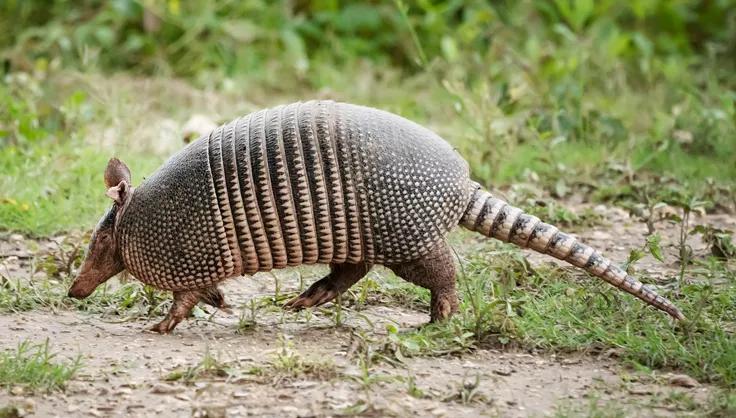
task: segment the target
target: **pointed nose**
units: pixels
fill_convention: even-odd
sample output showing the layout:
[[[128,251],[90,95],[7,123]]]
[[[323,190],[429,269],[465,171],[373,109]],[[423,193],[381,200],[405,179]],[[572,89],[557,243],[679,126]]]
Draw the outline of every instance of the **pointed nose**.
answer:
[[[73,287],[69,289],[68,293],[68,297],[79,299],[81,299],[84,297],[79,290],[74,287]]]
[[[82,299],[90,295],[94,290],[93,286],[92,289],[85,289],[83,278],[82,280],[79,276],[74,282],[70,288],[67,294],[70,298]]]

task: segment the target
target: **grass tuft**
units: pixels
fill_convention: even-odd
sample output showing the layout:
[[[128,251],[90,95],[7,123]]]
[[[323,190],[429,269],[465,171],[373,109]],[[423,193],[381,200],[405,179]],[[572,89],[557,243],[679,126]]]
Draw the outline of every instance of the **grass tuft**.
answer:
[[[44,343],[34,345],[27,341],[20,342],[15,350],[0,353],[0,386],[9,389],[16,386],[20,386],[30,390],[48,392],[64,389],[68,381],[72,379],[81,367],[81,357],[77,357],[71,361],[63,362],[56,361],[56,354],[52,353],[48,339]]]
[[[219,359],[209,351],[209,347],[207,347],[202,359],[195,365],[184,368],[176,369],[165,376],[163,380],[170,381],[180,381],[189,384],[201,379],[224,379],[233,376],[234,372],[232,367]]]
[[[645,305],[633,297],[613,292],[604,284],[588,281],[575,284],[570,274],[556,270],[538,271],[532,288],[522,290],[532,294],[514,321],[517,330],[516,337],[526,344],[553,350],[600,351],[614,349],[624,361],[654,369],[681,370],[700,381],[713,383],[732,388],[736,387],[736,337],[733,332],[736,316],[732,308],[736,302],[736,281],[731,271],[728,284],[696,283],[684,285],[678,294],[661,289],[663,294],[681,307],[688,320],[682,323],[673,323],[669,317]]]

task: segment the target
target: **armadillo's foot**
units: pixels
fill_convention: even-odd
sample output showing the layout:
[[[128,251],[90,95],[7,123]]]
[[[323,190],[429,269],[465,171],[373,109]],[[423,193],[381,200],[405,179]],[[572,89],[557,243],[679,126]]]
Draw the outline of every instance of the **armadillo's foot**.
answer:
[[[167,316],[164,320],[155,325],[148,330],[154,332],[161,334],[166,334],[171,332],[175,327],[179,321],[174,321]]]
[[[194,307],[203,296],[205,290],[194,290],[190,291],[184,291],[174,292],[174,297],[173,304],[164,320],[149,329],[151,331],[163,334],[170,333],[181,321],[188,317]]]
[[[226,303],[224,295],[222,291],[216,286],[212,286],[203,290],[203,294],[200,298],[201,302],[214,307],[227,313],[232,314],[231,306]]]
[[[306,308],[319,306],[334,299],[348,289],[358,281],[371,269],[372,265],[363,263],[355,264],[345,264],[331,264],[331,273],[313,284],[308,289],[298,296],[290,300],[284,305],[284,309],[297,311]]]
[[[334,284],[330,281],[328,276],[315,283],[300,295],[290,300],[284,305],[284,309],[297,311],[306,308],[319,306],[332,300],[340,294],[337,289],[334,288]]]
[[[458,311],[459,302],[454,286],[450,289],[438,290],[432,290],[431,297],[431,317],[430,321],[433,322],[443,321],[450,318],[455,313]]]

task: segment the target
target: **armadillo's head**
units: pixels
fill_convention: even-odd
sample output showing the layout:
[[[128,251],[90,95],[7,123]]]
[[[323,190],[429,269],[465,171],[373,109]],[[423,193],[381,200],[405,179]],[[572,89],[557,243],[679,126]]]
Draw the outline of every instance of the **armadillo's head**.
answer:
[[[112,158],[109,162],[104,175],[107,190],[106,194],[115,201],[112,208],[104,215],[96,227],[92,235],[86,257],[79,274],[69,290],[68,295],[75,298],[84,298],[90,295],[98,286],[125,269],[116,233],[116,226],[131,198],[133,189],[130,185],[130,171],[124,163],[116,158]]]

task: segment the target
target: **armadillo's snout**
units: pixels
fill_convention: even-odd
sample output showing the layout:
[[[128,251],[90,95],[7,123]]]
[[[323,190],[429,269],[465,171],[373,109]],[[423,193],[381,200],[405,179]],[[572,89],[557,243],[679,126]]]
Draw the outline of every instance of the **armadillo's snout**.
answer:
[[[115,275],[123,271],[124,267],[121,259],[117,256],[115,247],[109,245],[112,240],[106,239],[99,241],[93,240],[92,250],[83,264],[78,275],[72,284],[68,292],[69,297],[81,299],[87,297],[93,293],[98,286],[102,284]]]
[[[88,294],[84,294],[81,292],[72,288],[71,288],[68,293],[68,297],[79,299],[82,299],[88,296]]]
[[[83,299],[89,296],[95,289],[96,285],[89,286],[88,283],[89,281],[85,279],[81,274],[75,280],[68,292],[68,296],[74,298],[79,299]]]

